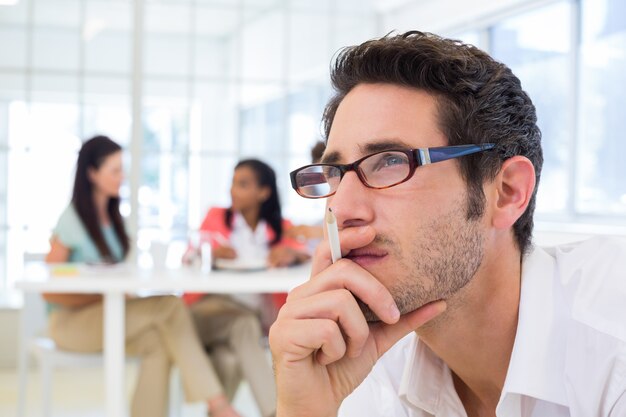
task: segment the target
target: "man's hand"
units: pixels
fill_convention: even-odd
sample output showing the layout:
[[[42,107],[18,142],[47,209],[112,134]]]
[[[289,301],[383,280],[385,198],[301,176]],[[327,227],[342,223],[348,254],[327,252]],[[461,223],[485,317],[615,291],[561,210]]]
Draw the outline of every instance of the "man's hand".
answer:
[[[374,276],[354,262],[344,258],[332,265],[328,245],[321,244],[313,257],[312,276],[310,280],[292,291],[270,330],[270,343],[276,374],[278,399],[277,408],[277,417],[335,417],[341,403],[365,378],[381,355],[403,337],[445,310],[445,302],[431,303],[401,317],[390,293]],[[346,229],[341,232],[342,250],[344,254],[353,249],[363,247],[373,241],[375,234],[373,227],[365,226]],[[355,296],[366,303],[382,321],[378,323],[367,323],[358,305]]]

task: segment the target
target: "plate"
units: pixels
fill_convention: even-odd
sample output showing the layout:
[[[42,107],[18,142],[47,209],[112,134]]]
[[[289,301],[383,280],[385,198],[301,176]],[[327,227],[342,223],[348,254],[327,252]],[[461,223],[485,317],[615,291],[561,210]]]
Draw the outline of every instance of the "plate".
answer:
[[[219,270],[249,271],[256,271],[263,270],[267,269],[267,262],[263,259],[259,260],[255,260],[247,259],[249,260],[239,259],[216,259],[214,263],[215,268]]]

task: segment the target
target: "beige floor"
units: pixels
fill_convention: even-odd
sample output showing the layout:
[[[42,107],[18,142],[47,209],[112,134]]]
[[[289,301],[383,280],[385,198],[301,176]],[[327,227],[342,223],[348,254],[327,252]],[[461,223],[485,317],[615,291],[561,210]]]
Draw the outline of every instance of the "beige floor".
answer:
[[[56,370],[53,380],[54,384],[52,396],[52,417],[104,417],[104,400],[103,375],[102,368],[77,370]],[[17,416],[18,377],[16,371],[12,369],[0,369],[0,416],[5,417]],[[38,417],[42,415],[40,402],[41,388],[36,370],[29,372],[29,382],[27,392],[27,401],[25,417]],[[248,386],[244,383],[240,387],[234,402],[235,407],[245,417],[260,417],[259,413]],[[183,404],[180,417],[199,417],[207,415],[206,407],[202,404]],[[126,385],[129,397],[135,380],[135,368],[129,364],[126,371],[127,378]]]

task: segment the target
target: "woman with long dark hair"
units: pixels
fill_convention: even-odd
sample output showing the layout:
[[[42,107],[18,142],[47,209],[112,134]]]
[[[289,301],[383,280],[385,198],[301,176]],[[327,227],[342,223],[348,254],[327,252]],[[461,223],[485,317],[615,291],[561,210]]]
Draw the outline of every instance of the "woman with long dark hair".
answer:
[[[250,260],[265,261],[268,267],[286,266],[306,260],[308,256],[299,242],[285,238],[285,231],[292,226],[291,222],[283,218],[274,170],[267,164],[257,159],[246,159],[239,162],[235,167],[231,188],[231,208],[210,208],[199,230],[211,242],[213,259],[239,259],[246,264],[251,264]]]
[[[187,401],[206,401],[212,416],[229,417],[239,416],[230,405],[215,371],[202,348],[187,308],[180,298],[173,296],[127,298],[125,330],[126,353],[141,357],[140,368],[131,409],[131,417],[165,417],[167,408],[170,367],[174,364],[179,367]],[[97,136],[84,143],[79,153],[72,202],[62,214],[51,239],[51,249],[46,258],[46,262],[114,263],[123,261],[128,254],[130,243],[119,208],[119,191],[123,176],[121,147],[106,136]],[[97,352],[103,349],[103,308],[101,296],[90,294],[44,294],[44,298],[50,303],[49,334],[61,349],[83,352]]]
[[[235,167],[231,190],[232,205],[228,208],[210,208],[200,228],[202,239],[211,243],[213,260],[219,261],[225,259],[239,261],[241,265],[287,266],[308,259],[308,255],[300,243],[284,238],[284,232],[291,225],[282,216],[274,170],[263,162],[256,159],[247,159],[239,162]],[[234,354],[239,372],[235,373],[247,380],[263,417],[274,416],[276,397],[272,371],[260,342],[262,333],[259,315],[263,306],[242,298],[211,294],[186,294],[184,298],[189,305],[201,340],[207,350],[226,345]],[[224,385],[233,388],[226,395],[233,396],[239,379],[235,379]],[[264,296],[263,301],[272,302]]]

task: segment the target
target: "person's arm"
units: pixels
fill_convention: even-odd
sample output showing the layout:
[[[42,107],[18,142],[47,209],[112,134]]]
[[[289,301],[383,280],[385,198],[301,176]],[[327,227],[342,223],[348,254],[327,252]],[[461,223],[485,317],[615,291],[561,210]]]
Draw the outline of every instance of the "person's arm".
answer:
[[[373,276],[366,270],[348,259],[342,259],[333,264],[328,245],[320,245],[313,258],[311,280],[292,291],[271,328],[269,336],[275,371],[277,388],[277,417],[335,417],[343,400],[363,381],[379,358],[399,340],[445,310],[445,302],[430,303],[414,311],[401,316],[389,291]],[[374,240],[376,234],[373,228],[365,226],[346,229],[340,232],[343,252],[366,246]],[[360,309],[356,297],[368,305],[382,321],[369,324]]]
[[[310,259],[310,255],[303,250],[296,249],[292,247],[283,245],[275,245],[270,250],[268,257],[268,264],[273,267],[284,267],[304,262]]]
[[[43,293],[42,296],[47,302],[69,307],[79,307],[91,304],[102,299],[101,295],[97,294],[51,293]],[[71,250],[66,246],[57,238],[53,236],[51,240],[51,248],[45,259],[46,262],[50,264],[57,263],[63,263],[69,260]]]
[[[321,239],[324,237],[323,228],[317,225],[294,225],[285,231],[285,236],[293,239],[300,240]]]

